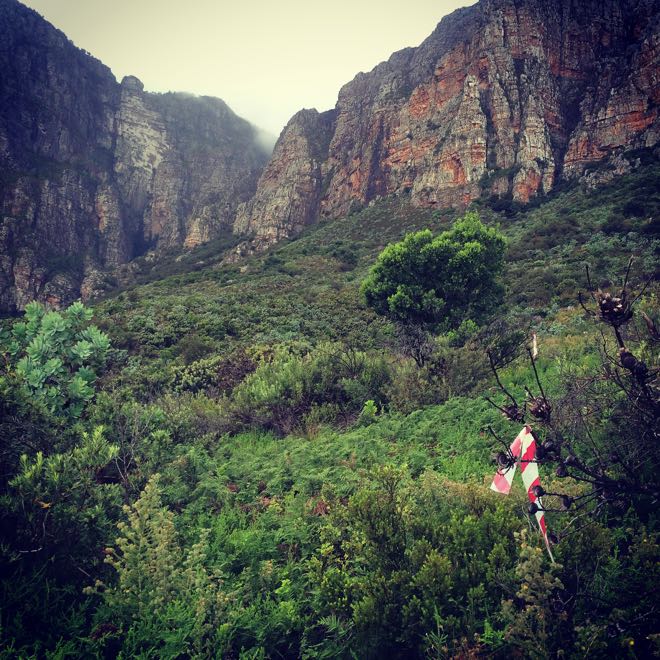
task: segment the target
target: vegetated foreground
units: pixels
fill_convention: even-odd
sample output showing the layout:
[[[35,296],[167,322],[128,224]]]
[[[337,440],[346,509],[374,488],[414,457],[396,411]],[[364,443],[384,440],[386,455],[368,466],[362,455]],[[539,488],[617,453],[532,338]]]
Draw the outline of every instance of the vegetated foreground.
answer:
[[[8,324],[0,338],[2,521],[2,657],[406,657],[648,657],[658,650],[657,423],[657,225],[659,165],[649,158],[639,171],[589,193],[575,187],[527,208],[500,201],[474,206],[487,227],[499,226],[509,245],[502,275],[505,295],[487,318],[471,319],[413,337],[367,307],[359,288],[383,247],[427,227],[436,235],[451,228],[459,214],[412,209],[404,197],[385,199],[352,216],[309,229],[301,237],[258,257],[227,266],[213,244],[158,266],[143,264],[138,284],[96,305],[94,320],[80,304],[58,314],[30,305],[24,321]],[[547,453],[538,467],[547,498],[549,528],[557,537],[551,564],[519,484],[508,498],[489,491],[494,455],[513,440],[523,423],[511,405],[528,399],[527,417]],[[630,255],[635,255],[621,309],[600,293],[578,305],[578,291],[588,289],[584,267],[588,263],[593,284],[620,297]],[[532,366],[525,347],[535,332],[539,354]],[[519,421],[508,421],[484,396]]]

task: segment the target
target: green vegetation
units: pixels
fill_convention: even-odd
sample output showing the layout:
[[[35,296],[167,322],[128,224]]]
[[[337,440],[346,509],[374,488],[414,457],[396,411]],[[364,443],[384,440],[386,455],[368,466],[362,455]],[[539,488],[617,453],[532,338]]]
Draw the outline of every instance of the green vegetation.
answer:
[[[368,304],[378,313],[402,324],[432,324],[446,330],[459,327],[462,323],[480,321],[501,301],[503,290],[497,279],[502,270],[505,240],[495,229],[484,227],[476,213],[469,213],[454,223],[451,229],[434,238],[430,229],[407,235],[402,242],[389,245],[379,256],[362,288]]]
[[[222,261],[234,245],[225,241],[153,265],[142,261],[134,284],[97,303],[93,312],[79,304],[57,313],[30,304],[23,320],[5,323],[0,338],[0,657],[246,658],[649,657],[659,650],[657,603],[658,575],[657,463],[644,459],[657,447],[658,428],[652,400],[631,399],[625,392],[656,391],[658,287],[652,280],[618,331],[636,362],[624,355],[600,313],[594,320],[577,303],[577,291],[586,288],[584,265],[589,262],[595,285],[619,292],[630,254],[635,254],[628,289],[637,293],[657,269],[658,164],[652,163],[589,194],[576,186],[526,208],[475,204],[477,216],[412,208],[405,199],[385,199],[348,217],[309,228],[298,238],[236,264]],[[484,396],[503,408],[511,401],[495,383],[487,351],[508,394],[538,411],[539,381],[553,416],[532,422],[543,444],[563,436],[563,460],[551,456],[539,468],[544,489],[571,498],[570,512],[548,511],[549,529],[559,536],[553,565],[526,513],[527,499],[517,481],[509,498],[490,492],[498,436],[509,443],[518,431]],[[375,272],[399,286],[397,259],[418,242],[422,248],[410,255],[414,266],[433,264],[433,304],[396,307],[402,318],[439,322],[423,343],[423,360],[415,359],[384,306],[380,315],[366,303],[361,287],[373,290]],[[564,476],[568,446],[573,453],[566,471],[577,477],[605,462],[610,488]],[[524,349],[532,331],[538,336],[537,380]],[[633,466],[637,491],[631,494],[626,461]],[[484,278],[484,249],[494,269]],[[484,288],[468,286],[472,273]]]
[[[12,365],[24,394],[45,407],[51,413],[59,413],[78,418],[94,395],[93,384],[97,375],[96,371],[104,366],[110,346],[109,338],[95,326],[85,326],[92,316],[92,312],[80,303],[74,303],[63,313],[48,311],[41,305],[33,302],[26,307],[24,321],[14,324],[10,333],[5,331],[1,337],[6,347],[5,359]]]

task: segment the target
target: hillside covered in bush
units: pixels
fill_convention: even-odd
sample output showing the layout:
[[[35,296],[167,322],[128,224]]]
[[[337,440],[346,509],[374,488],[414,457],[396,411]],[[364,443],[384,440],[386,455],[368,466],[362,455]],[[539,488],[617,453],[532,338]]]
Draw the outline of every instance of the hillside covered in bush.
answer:
[[[341,219],[323,222],[262,254],[236,260],[235,244],[224,239],[157,262],[139,259],[122,287],[87,309],[78,303],[59,313],[31,304],[24,319],[4,319],[0,339],[0,571],[0,657],[246,658],[649,657],[660,652],[658,549],[658,225],[660,164],[645,151],[635,172],[597,188],[566,187],[525,206],[501,199],[479,200],[469,209],[506,241],[497,303],[484,316],[413,337],[368,305],[361,286],[385,246],[426,228],[436,236],[453,228],[463,212],[414,208],[406,194],[384,198]],[[555,562],[550,560],[519,482],[507,498],[489,490],[497,454],[514,439],[523,423],[531,424],[547,454],[539,463]],[[534,334],[538,357],[527,354]]]

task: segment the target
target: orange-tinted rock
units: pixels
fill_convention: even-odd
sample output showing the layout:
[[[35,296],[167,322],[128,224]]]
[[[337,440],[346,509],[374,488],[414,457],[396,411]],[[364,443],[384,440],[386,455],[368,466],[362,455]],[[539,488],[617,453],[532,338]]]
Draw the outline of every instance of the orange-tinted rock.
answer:
[[[479,4],[453,13],[444,19],[429,38],[416,49],[404,49],[368,73],[361,73],[341,89],[330,127],[324,124],[323,135],[331,134],[327,155],[319,166],[323,183],[319,201],[317,187],[313,185],[308,199],[282,208],[277,216],[277,237],[292,235],[320,216],[335,218],[382,195],[409,193],[413,203],[422,206],[465,206],[482,194],[510,195],[522,203],[550,190],[559,178],[579,175],[588,163],[607,158],[619,148],[656,145],[658,136],[659,68],[658,7],[654,0],[584,0],[578,3],[553,0],[482,0]],[[274,238],[272,212],[260,214],[259,208],[269,208],[268,199],[290,186],[291,176],[274,174],[260,183],[250,220],[251,231]],[[288,158],[295,161],[299,157],[289,152]]]
[[[617,148],[655,146],[660,132],[660,118],[658,108],[660,100],[660,17],[656,15],[641,33],[641,38],[637,48],[628,50],[625,65],[618,68],[609,67],[598,80],[598,84],[588,91],[580,105],[581,118],[571,138],[565,158],[565,171],[568,175],[581,173],[588,163],[604,159]]]

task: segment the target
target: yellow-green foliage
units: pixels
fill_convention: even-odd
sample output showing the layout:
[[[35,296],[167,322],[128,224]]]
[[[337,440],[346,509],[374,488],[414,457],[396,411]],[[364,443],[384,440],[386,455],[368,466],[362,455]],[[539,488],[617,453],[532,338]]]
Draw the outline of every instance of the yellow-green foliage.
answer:
[[[220,576],[207,568],[208,530],[200,530],[198,541],[185,552],[180,546],[174,524],[174,515],[162,506],[157,474],[150,479],[140,496],[132,506],[124,507],[129,519],[118,524],[120,535],[116,540],[116,548],[106,548],[106,561],[117,573],[117,582],[105,589],[102,582],[97,582],[97,589],[101,589],[109,612],[115,621],[123,622],[131,653],[138,653],[141,649],[158,648],[166,656],[209,657],[215,648],[208,643],[216,635],[225,615],[228,599],[223,591]]]
[[[385,360],[380,356],[347,348],[339,344],[326,343],[302,354],[284,348],[263,359],[254,372],[250,374],[235,388],[232,398],[233,413],[239,421],[248,426],[275,430],[280,433],[305,430],[305,419],[311,424],[321,421],[351,420],[356,418],[369,399],[380,403],[384,402],[384,389],[390,379],[390,370]]]
[[[566,618],[566,613],[561,609],[560,592],[564,587],[558,576],[561,572],[561,565],[548,563],[544,550],[536,543],[530,544],[527,531],[523,531],[516,535],[520,545],[518,561],[514,572],[518,582],[516,594],[517,603],[510,599],[503,602],[502,609],[502,618],[505,628],[505,639],[507,643],[521,650],[524,655],[545,658],[552,657],[560,641],[558,635],[562,623]]]

